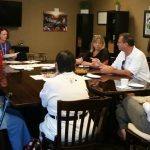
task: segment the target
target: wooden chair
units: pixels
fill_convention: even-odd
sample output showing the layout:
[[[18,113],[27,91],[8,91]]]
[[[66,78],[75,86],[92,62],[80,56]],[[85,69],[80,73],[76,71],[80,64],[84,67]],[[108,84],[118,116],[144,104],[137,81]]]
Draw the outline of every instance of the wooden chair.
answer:
[[[27,53],[27,60],[35,60],[36,56],[36,54],[34,53]]]
[[[97,148],[97,144],[101,141],[103,140],[105,119],[107,114],[107,109],[109,105],[110,99],[111,98],[104,97],[106,98],[98,99],[90,99],[74,101],[58,101],[57,110],[57,132],[58,134],[55,141],[55,146],[51,149],[64,150],[82,150],[84,149],[89,150],[93,150]],[[80,120],[80,125],[79,132],[76,132],[76,128],[78,120],[79,118]],[[62,134],[61,126],[64,125],[64,121],[65,123],[65,135],[64,133]],[[72,129],[70,133],[70,129],[70,125],[71,123],[73,128]],[[83,134],[83,130],[84,130],[86,134],[84,136]],[[93,122],[93,126],[89,126],[92,125],[91,122]],[[86,119],[87,123],[85,124],[84,125]],[[70,136],[69,132],[70,134],[71,133],[71,138]],[[88,117],[88,122],[87,120]],[[44,148],[47,149],[49,148]]]
[[[142,147],[146,149],[144,150],[150,150],[150,135],[143,132],[137,129],[134,125],[135,124],[129,123],[128,125],[128,129],[126,131],[126,140],[125,144],[126,142],[125,149],[128,150],[133,150],[131,149],[136,150],[138,150],[138,146],[142,146]]]
[[[46,61],[47,59],[47,55],[48,54],[44,53],[40,52],[42,53],[37,53],[37,57],[36,60],[42,61]]]

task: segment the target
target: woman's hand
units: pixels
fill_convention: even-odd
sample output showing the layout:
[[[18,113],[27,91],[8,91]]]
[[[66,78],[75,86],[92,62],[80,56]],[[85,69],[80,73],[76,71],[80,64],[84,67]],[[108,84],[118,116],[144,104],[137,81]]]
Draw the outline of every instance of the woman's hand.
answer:
[[[92,60],[91,66],[97,68],[99,68],[101,65],[102,64],[99,59],[95,58],[91,58]]]
[[[78,65],[82,64],[83,60],[83,58],[81,57],[76,59],[76,64]]]

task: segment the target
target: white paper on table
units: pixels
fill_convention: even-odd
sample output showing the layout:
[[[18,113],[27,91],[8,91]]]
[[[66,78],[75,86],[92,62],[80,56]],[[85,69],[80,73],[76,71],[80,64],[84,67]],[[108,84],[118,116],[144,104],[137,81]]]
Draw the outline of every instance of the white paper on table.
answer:
[[[55,64],[51,63],[53,64],[32,64],[34,68],[35,67],[41,67],[43,69],[51,69],[55,68]]]
[[[45,77],[42,75],[31,75],[29,76],[35,80],[40,80],[47,81],[51,79],[53,77]]]
[[[7,73],[15,73],[20,71],[18,70],[16,70],[12,68],[7,65],[4,67],[4,72]]]
[[[40,68],[44,69],[54,69],[54,67],[48,66],[45,66]]]
[[[29,71],[34,70],[34,68],[29,66],[30,67],[26,67],[23,69]]]
[[[9,65],[10,67],[14,69],[25,70],[33,70],[35,68],[30,64],[26,65],[28,64],[24,65]]]
[[[3,55],[4,58],[11,58],[17,56],[17,54],[20,52],[8,54]]]
[[[16,69],[29,70],[33,70],[35,66],[36,67],[42,67],[44,65],[45,68],[46,66],[50,68],[48,69],[51,69],[55,67],[55,64],[22,64],[20,65],[9,65],[11,68]],[[44,68],[43,67],[43,69],[44,69]]]
[[[43,75],[31,75],[29,76],[35,80],[43,80],[44,79]]]
[[[5,60],[4,63],[7,64],[19,64],[23,62],[19,61],[13,61]]]
[[[51,63],[49,64],[39,64],[41,68],[42,67],[48,67],[55,68],[55,63]]]
[[[11,68],[16,69],[24,69],[25,66],[23,65],[9,65]]]
[[[37,63],[41,62],[40,61],[34,60],[31,60],[27,61],[22,61],[22,63],[32,64]]]

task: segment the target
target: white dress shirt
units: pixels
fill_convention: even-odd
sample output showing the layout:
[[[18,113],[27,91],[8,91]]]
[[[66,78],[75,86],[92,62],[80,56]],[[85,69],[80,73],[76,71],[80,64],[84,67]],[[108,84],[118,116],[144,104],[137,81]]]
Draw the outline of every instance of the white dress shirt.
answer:
[[[125,53],[122,51],[119,53],[116,59],[112,65],[112,67],[117,69],[121,69],[122,63],[125,60],[124,68],[128,70],[133,74],[133,78],[143,81],[142,80],[149,82],[150,82],[150,73],[149,68],[146,57],[145,58],[145,54],[134,46],[134,47],[130,55],[125,58]]]
[[[57,120],[50,117],[49,114],[56,116],[57,114],[57,101],[60,100],[64,100],[68,101],[75,100],[85,99],[89,98],[88,92],[85,81],[84,80],[81,76],[77,75],[73,72],[68,72],[70,73],[64,73],[60,74],[53,78],[52,78],[45,83],[43,88],[40,93],[41,103],[42,101],[42,106],[47,108],[48,112],[48,113],[45,117],[44,121],[40,124],[40,131],[43,132],[44,132],[45,136],[51,140],[54,141],[54,139],[57,134]],[[62,129],[63,133],[65,129],[63,127]],[[80,119],[78,121],[80,124]]]

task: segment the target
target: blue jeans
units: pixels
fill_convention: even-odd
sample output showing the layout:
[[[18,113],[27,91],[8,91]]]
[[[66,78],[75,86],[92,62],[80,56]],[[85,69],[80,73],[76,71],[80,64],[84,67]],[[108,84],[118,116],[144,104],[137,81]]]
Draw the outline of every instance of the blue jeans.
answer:
[[[7,112],[7,110],[4,118],[4,121],[6,121],[7,127],[6,126],[7,130],[9,139],[13,150],[23,150],[23,147],[27,144],[28,144],[31,138],[30,134],[26,125],[23,119],[17,111],[12,109],[13,110]]]

